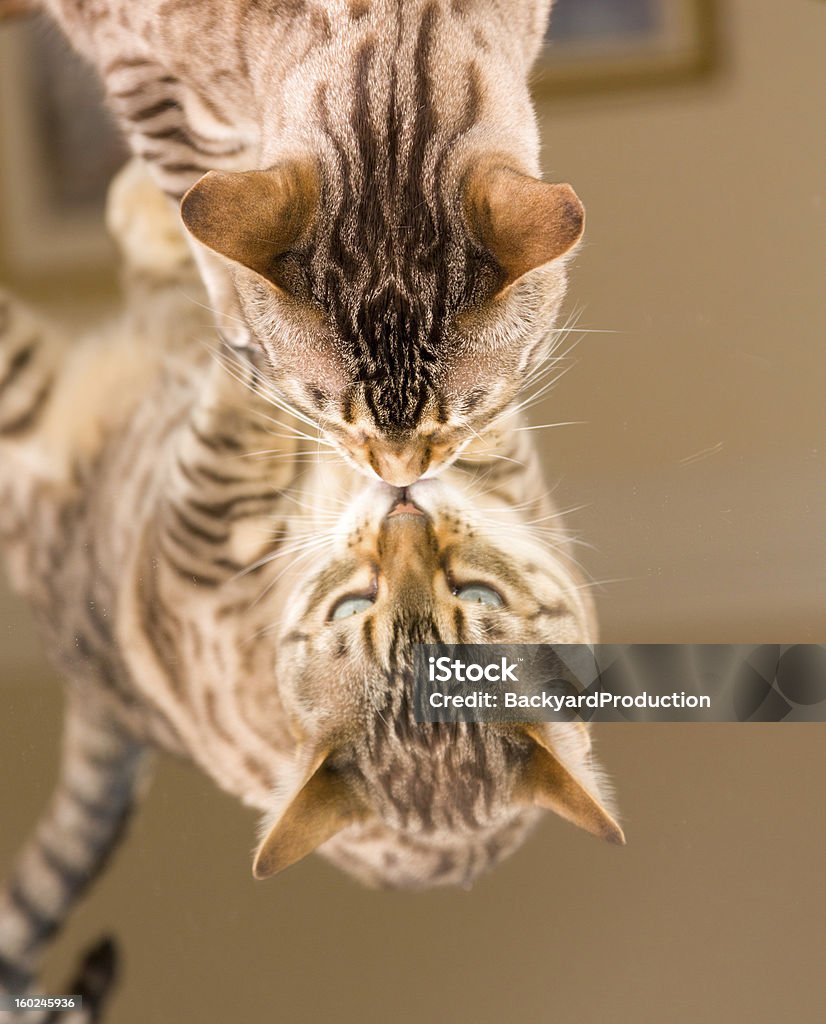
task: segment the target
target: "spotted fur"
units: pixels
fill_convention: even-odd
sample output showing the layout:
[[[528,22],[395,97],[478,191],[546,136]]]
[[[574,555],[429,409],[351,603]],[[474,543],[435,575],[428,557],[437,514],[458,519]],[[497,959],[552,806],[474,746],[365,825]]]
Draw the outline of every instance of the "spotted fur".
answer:
[[[538,816],[521,784],[532,749],[528,736],[504,727],[416,725],[411,714],[412,645],[417,642],[592,641],[592,613],[561,528],[549,541],[530,523],[549,513],[530,436],[512,421],[464,452],[462,463],[403,492],[355,472],[271,391],[254,357],[214,351],[210,324],[184,244],[140,181],[126,177],[115,186],[110,221],[127,250],[128,290],[125,312],[113,323],[72,343],[6,295],[0,302],[0,532],[12,580],[35,611],[47,648],[66,679],[68,699],[62,768],[55,796],[0,895],[0,988],[25,989],[45,947],[120,839],[146,772],[147,751],[155,747],[192,760],[222,788],[273,821],[311,760],[324,750],[327,773],[365,810],[320,851],[367,884],[413,887],[469,883],[517,847]],[[584,788],[597,797],[602,787],[584,727],[553,726],[545,741]],[[475,580],[496,588],[504,600],[501,609],[460,602],[456,587]],[[373,595],[370,609],[346,619],[332,618],[337,602],[352,593]],[[166,244],[145,259],[146,217]],[[390,516],[402,498],[416,504],[417,514]]]

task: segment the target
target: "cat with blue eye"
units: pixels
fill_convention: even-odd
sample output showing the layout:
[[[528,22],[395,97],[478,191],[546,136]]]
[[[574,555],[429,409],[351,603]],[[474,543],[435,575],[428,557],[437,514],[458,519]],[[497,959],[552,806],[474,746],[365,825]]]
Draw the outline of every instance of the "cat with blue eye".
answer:
[[[545,496],[531,433],[520,430],[516,413],[503,420],[495,449],[471,445],[446,473],[399,488],[361,474],[320,442],[268,386],[253,360],[205,345],[211,327],[188,250],[162,197],[139,170],[130,167],[112,186],[108,219],[124,253],[125,303],[119,317],[79,338],[52,326],[7,295],[0,307],[0,533],[12,582],[36,614],[44,642],[67,683],[63,754],[54,796],[0,894],[0,984],[8,991],[28,991],[46,945],[122,836],[156,748],[189,760],[262,818],[253,874],[264,879],[316,851],[365,884],[410,888],[469,884],[520,846],[544,808],[605,840],[623,840],[584,725],[420,725],[413,720],[412,656],[416,643],[573,643],[595,641],[592,607],[560,520]]]

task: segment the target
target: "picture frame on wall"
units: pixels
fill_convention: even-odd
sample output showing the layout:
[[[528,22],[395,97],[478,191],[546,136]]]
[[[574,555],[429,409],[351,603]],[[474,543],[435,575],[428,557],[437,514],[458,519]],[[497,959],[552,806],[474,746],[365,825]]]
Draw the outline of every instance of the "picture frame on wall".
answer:
[[[711,74],[718,67],[718,0],[555,0],[543,52],[538,63],[534,84],[535,95],[541,100],[564,94],[609,91],[613,93],[624,88],[654,87],[701,78]]]
[[[102,275],[111,270],[114,250],[104,226],[102,213],[107,183],[126,158],[126,149],[101,101],[100,86],[82,60],[72,52],[55,28],[40,16],[4,22],[0,29],[0,276],[10,282]],[[547,41],[534,76],[535,95],[540,102],[571,93],[615,91],[627,86],[656,86],[709,74],[717,64],[717,0],[555,0]]]
[[[38,16],[2,24],[0,37],[0,278],[15,283],[86,278],[111,271],[116,250],[105,229],[103,210],[107,183],[127,158],[126,147],[103,104],[100,88],[91,70],[70,49],[56,29]]]

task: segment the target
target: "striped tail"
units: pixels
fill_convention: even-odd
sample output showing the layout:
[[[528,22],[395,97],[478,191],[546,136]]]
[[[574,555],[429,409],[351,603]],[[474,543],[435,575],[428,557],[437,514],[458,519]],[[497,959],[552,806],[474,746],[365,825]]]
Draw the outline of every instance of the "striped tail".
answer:
[[[144,774],[145,748],[110,717],[80,707],[80,700],[68,700],[60,776],[52,801],[20,855],[0,895],[0,992],[17,995],[30,991],[42,955],[78,900],[100,872],[123,835],[134,805],[137,787]],[[87,965],[91,970],[96,962],[102,970],[106,963],[93,960]]]
[[[94,1024],[103,1019],[103,1011],[117,981],[119,968],[119,956],[116,944],[111,938],[105,938],[86,951],[77,976],[63,989],[68,994],[82,996],[82,1008],[74,1013],[54,1012],[44,1017],[43,1024]]]
[[[61,988],[61,995],[80,996],[82,1005],[76,1009],[28,1010],[20,1012],[0,1011],[0,1024],[97,1024],[104,1019],[104,1011],[118,979],[119,967],[119,957],[116,943],[110,938],[105,938],[90,948],[83,957],[80,968],[72,980]],[[27,996],[45,995],[39,992],[30,991]]]

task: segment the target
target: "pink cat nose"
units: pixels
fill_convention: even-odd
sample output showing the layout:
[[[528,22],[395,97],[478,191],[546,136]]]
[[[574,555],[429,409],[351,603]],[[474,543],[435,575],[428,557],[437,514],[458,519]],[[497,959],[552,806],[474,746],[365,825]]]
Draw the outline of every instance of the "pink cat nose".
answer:
[[[429,457],[420,450],[395,452],[380,449],[372,452],[370,461],[373,468],[380,477],[387,483],[397,487],[406,487],[416,482],[422,475],[429,465]]]

